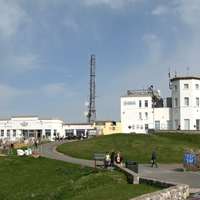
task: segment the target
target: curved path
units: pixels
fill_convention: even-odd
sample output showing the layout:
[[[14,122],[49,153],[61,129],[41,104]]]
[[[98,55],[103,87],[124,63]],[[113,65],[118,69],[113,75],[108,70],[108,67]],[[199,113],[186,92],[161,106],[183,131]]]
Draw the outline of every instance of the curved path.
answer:
[[[150,178],[162,180],[173,182],[188,184],[190,187],[190,191],[191,193],[195,193],[200,191],[200,172],[183,172],[183,165],[178,164],[172,165],[159,165],[158,163],[158,168],[151,168],[150,165],[144,164],[139,164],[138,168],[139,174],[141,177],[145,177]],[[56,142],[47,143],[43,145],[42,146],[42,156],[45,157],[64,161],[72,163],[84,165],[88,166],[93,167],[95,166],[94,161],[90,160],[79,159],[70,157],[60,153],[54,151],[55,147],[59,145],[70,141],[54,141]],[[102,165],[102,162],[97,162],[98,165]]]

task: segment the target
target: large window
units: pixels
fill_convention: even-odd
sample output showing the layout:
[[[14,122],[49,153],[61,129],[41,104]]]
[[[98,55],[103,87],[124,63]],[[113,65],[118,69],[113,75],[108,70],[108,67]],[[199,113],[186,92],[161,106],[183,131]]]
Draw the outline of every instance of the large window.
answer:
[[[145,100],[145,107],[148,107],[148,100]]]
[[[13,130],[13,137],[16,137],[16,130]]]
[[[189,89],[189,84],[184,84],[184,89]]]
[[[195,84],[195,89],[198,90],[199,88],[199,84]]]
[[[189,97],[185,97],[184,100],[185,106],[189,106]]]
[[[66,129],[65,132],[65,136],[67,136],[72,135],[70,136],[74,135],[74,130],[70,130]]]
[[[34,137],[34,130],[29,130],[29,137]]]
[[[4,137],[4,130],[1,130],[1,137]]]
[[[190,128],[190,120],[188,119],[184,119],[184,126],[185,130],[189,130]]]
[[[51,136],[51,130],[45,130],[45,135],[47,136]]]
[[[179,125],[178,124],[178,119],[175,119],[175,127],[177,130]]]
[[[199,98],[196,98],[196,106],[199,106]]]
[[[178,90],[178,89],[177,85],[174,85],[174,90]]]

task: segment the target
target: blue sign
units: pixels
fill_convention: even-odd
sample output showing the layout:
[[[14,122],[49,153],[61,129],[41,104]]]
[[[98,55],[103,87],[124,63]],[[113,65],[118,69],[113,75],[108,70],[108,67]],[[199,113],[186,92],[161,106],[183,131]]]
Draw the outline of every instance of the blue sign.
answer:
[[[195,163],[195,154],[185,154],[185,163]]]
[[[129,105],[136,105],[136,101],[124,101],[123,104],[124,106]]]

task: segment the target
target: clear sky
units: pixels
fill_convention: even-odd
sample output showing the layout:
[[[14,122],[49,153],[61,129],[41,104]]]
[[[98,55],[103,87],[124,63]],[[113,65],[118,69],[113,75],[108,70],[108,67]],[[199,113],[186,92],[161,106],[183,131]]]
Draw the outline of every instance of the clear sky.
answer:
[[[178,76],[200,76],[200,0],[0,0],[0,115],[1,119],[8,119],[12,116],[24,116],[37,115],[41,118],[62,118],[65,123],[76,122],[87,122],[87,118],[83,115],[84,111],[88,111],[84,104],[88,100],[90,75],[89,53],[94,54],[99,58],[96,67],[96,94],[100,97],[96,100],[97,120],[111,120],[120,121],[120,96],[127,94],[127,90],[148,88],[151,84],[156,89],[160,89],[163,99],[172,95],[169,89],[168,71],[171,67],[172,78],[178,70]],[[191,68],[187,74],[187,67]]]

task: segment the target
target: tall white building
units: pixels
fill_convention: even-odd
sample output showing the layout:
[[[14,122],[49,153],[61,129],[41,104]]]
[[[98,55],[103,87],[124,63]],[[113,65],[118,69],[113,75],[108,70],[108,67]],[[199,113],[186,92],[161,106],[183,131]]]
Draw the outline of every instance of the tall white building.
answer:
[[[172,97],[167,98],[167,102],[166,107],[163,107],[163,101],[158,90],[154,91],[152,86],[146,90],[136,90],[128,91],[127,95],[121,96],[121,113],[122,133],[129,133],[133,132],[140,133],[147,133],[150,129],[172,130],[176,130],[180,128],[182,130],[200,130],[200,109],[199,105],[200,91],[199,85],[200,85],[200,77],[175,77],[170,80],[171,82],[170,86],[172,93]]]
[[[181,130],[199,130],[200,128],[199,123],[200,125],[200,108],[199,104],[200,92],[200,78],[198,77],[191,77],[187,76],[189,77],[178,77],[171,79],[172,99],[172,128],[176,130],[179,125]]]

